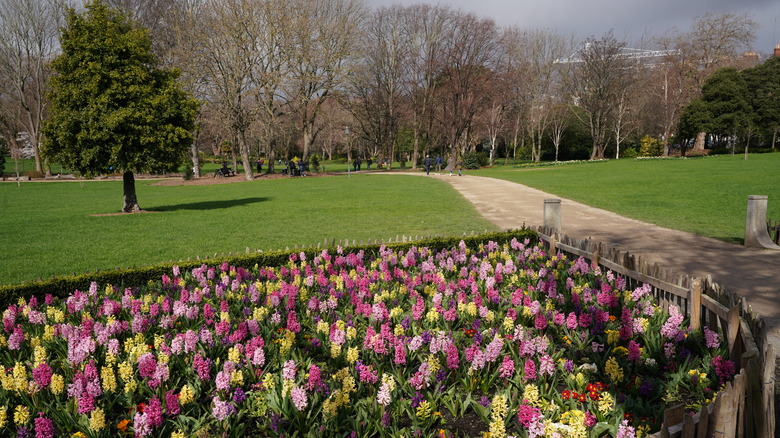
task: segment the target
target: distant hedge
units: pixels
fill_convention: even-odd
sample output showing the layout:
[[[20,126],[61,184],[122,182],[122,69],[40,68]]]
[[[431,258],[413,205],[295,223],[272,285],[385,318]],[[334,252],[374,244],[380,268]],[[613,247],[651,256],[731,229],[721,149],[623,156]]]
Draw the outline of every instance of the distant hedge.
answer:
[[[57,276],[47,280],[30,281],[21,284],[0,286],[0,306],[5,307],[15,302],[21,297],[26,299],[32,296],[41,296],[48,294],[60,297],[66,297],[76,290],[88,290],[92,281],[102,286],[111,285],[122,288],[143,286],[160,280],[164,274],[171,274],[174,266],[178,266],[184,272],[204,265],[219,265],[225,262],[232,266],[250,269],[256,266],[278,266],[286,264],[292,254],[305,253],[308,259],[327,249],[332,253],[337,248],[311,248],[294,250],[259,252],[254,253],[204,259],[162,263],[157,265],[100,271],[73,276]],[[412,247],[426,247],[436,250],[457,246],[461,240],[470,248],[475,248],[482,244],[492,241],[502,244],[507,243],[514,239],[522,240],[529,239],[534,242],[538,239],[536,233],[528,228],[504,232],[486,233],[469,236],[457,236],[433,238],[408,242],[397,242],[383,244],[389,248],[400,250]],[[353,252],[362,250],[369,254],[377,253],[382,244],[368,244],[364,245],[348,245],[348,251]]]

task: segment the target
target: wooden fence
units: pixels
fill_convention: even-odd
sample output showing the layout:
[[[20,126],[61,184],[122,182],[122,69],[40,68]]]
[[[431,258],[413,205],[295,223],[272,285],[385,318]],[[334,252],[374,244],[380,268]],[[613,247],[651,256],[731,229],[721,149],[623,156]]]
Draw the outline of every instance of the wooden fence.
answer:
[[[773,347],[767,340],[764,321],[753,312],[743,298],[731,293],[712,281],[711,277],[695,278],[674,273],[638,256],[607,247],[600,243],[557,235],[553,230],[541,227],[537,230],[540,239],[550,247],[552,252],[558,251],[575,258],[582,256],[593,264],[626,277],[628,287],[634,288],[644,284],[650,285],[654,295],[665,310],[674,304],[689,317],[691,329],[699,329],[704,326],[721,331],[727,340],[730,360],[734,361],[737,373],[733,381],[717,394],[716,399],[695,415],[688,415],[683,405],[670,406],[665,412],[661,430],[649,437],[654,438],[672,437],[677,438],[773,438],[775,429],[775,355]]]
[[[780,220],[773,221],[769,220],[767,222],[767,229],[770,236],[775,244],[780,245]]]

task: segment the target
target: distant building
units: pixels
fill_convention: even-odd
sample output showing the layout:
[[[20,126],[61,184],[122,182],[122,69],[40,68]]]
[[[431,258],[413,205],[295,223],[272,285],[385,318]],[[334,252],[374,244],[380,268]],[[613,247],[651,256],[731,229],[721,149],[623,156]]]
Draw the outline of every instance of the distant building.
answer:
[[[780,44],[777,44],[775,47],[773,56],[776,57],[780,57]]]
[[[745,52],[743,55],[743,60],[746,67],[752,67],[758,65],[760,62],[760,56],[758,52],[750,51],[749,52]]]

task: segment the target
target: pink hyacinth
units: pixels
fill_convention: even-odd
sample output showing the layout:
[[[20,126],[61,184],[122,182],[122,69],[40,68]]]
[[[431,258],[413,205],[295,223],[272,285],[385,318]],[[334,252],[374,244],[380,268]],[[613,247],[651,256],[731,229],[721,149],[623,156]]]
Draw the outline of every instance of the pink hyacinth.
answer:
[[[546,374],[550,376],[554,375],[555,369],[554,360],[547,354],[543,354],[540,359],[539,374]]]
[[[315,364],[311,364],[308,373],[309,375],[307,383],[306,389],[313,390],[318,388],[322,386],[321,375],[321,371],[319,367]]]
[[[630,340],[628,348],[628,360],[633,361],[639,361],[641,357],[641,350],[639,344],[633,340]]]
[[[447,367],[450,369],[457,369],[459,366],[459,355],[458,350],[454,343],[449,343],[446,349],[447,351]]]
[[[395,345],[395,348],[394,363],[398,365],[402,364],[406,364],[406,351],[405,346],[401,343],[400,342]]]
[[[709,327],[704,327],[705,342],[708,348],[716,348],[720,346],[719,341],[717,333],[709,329]]]
[[[389,388],[387,384],[383,383],[380,388],[377,394],[377,403],[383,406],[389,406],[391,399]]]
[[[51,419],[44,417],[44,413],[40,411],[39,417],[35,418],[34,423],[36,438],[54,438],[54,427],[53,422]]]
[[[618,432],[615,438],[636,438],[635,428],[628,424],[628,420],[623,420],[618,427]]]
[[[157,367],[157,362],[155,356],[151,353],[145,353],[137,359],[139,373],[140,377],[145,378],[151,378],[153,377]]]
[[[162,407],[160,399],[155,396],[150,399],[148,404],[144,410],[144,412],[147,416],[147,420],[148,424],[152,427],[158,427],[162,424],[163,420],[162,415]]]
[[[284,363],[282,375],[284,379],[291,380],[295,380],[296,372],[296,368],[294,360],[289,360]]]
[[[210,380],[210,369],[211,365],[210,363],[210,359],[202,357],[200,354],[196,354],[193,360],[193,368],[201,380],[206,381]]]
[[[88,414],[92,412],[95,408],[95,399],[87,393],[83,393],[77,400],[78,410],[76,411],[80,414]]]
[[[536,380],[537,376],[536,370],[536,366],[535,362],[531,359],[527,359],[524,365],[524,378],[527,380],[532,381]]]
[[[226,419],[231,413],[231,404],[227,401],[222,401],[218,396],[214,396],[212,400],[213,403],[212,408],[212,415],[219,421]]]
[[[217,373],[215,380],[216,390],[229,390],[230,386],[230,374],[221,371]]]
[[[298,411],[301,411],[306,408],[307,404],[308,404],[307,399],[307,394],[305,389],[298,386],[294,386],[291,390],[291,396],[293,403]]]
[[[32,370],[32,375],[34,380],[39,388],[46,388],[50,384],[53,373],[52,369],[47,363],[42,363]]]
[[[179,395],[175,393],[171,390],[171,391],[166,392],[166,415],[173,416],[173,417],[177,416],[180,412]]]
[[[521,426],[527,428],[534,422],[541,417],[541,412],[540,408],[530,405],[524,404],[520,404],[518,411],[518,420]]]
[[[515,365],[513,360],[508,356],[510,355],[505,355],[503,359],[502,364],[500,370],[500,376],[503,378],[507,378],[511,377],[514,373],[515,369]]]
[[[377,373],[373,371],[371,366],[362,365],[358,365],[359,369],[359,379],[361,383],[376,383],[378,379]]]

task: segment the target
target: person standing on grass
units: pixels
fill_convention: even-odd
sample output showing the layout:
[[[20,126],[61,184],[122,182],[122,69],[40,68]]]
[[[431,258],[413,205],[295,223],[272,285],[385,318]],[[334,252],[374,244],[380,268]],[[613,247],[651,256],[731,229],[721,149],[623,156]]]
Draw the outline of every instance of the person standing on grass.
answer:
[[[447,161],[447,165],[444,171],[448,171],[450,176],[454,175],[453,174],[454,169],[455,165],[455,161],[452,155],[449,155]]]
[[[424,160],[424,166],[426,171],[426,175],[429,175],[431,164],[431,160],[430,156],[426,154],[426,156]]]

